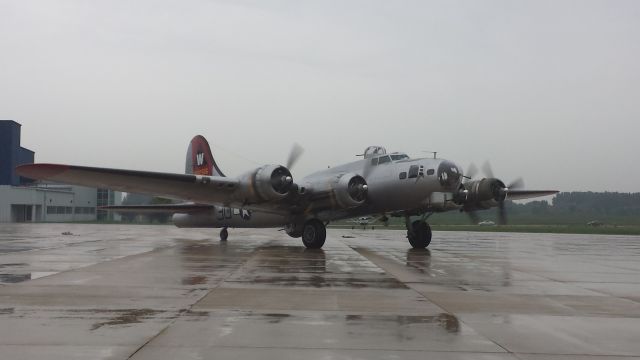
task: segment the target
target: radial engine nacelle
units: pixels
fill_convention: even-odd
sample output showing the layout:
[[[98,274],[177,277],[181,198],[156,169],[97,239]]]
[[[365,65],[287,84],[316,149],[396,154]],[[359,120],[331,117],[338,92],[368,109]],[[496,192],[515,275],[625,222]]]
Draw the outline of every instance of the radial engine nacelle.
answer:
[[[240,183],[242,201],[253,203],[267,201],[275,201],[283,199],[288,196],[292,189],[297,188],[293,182],[292,174],[286,167],[279,165],[265,165],[239,177]]]
[[[499,206],[505,199],[507,194],[505,185],[501,180],[494,178],[483,178],[485,179],[469,181],[460,185],[459,191],[454,195],[454,202],[463,206],[465,210],[470,210],[470,211],[490,208]]]
[[[317,181],[312,184],[305,184],[308,189],[313,195],[311,200],[314,202],[313,209],[317,211],[328,209],[348,209],[357,207],[364,204],[368,198],[368,186],[366,181],[362,176],[355,173],[343,173],[345,174],[333,175],[324,181]]]
[[[362,205],[367,200],[368,190],[368,185],[363,177],[354,173],[348,173],[341,176],[335,181],[335,185],[333,188],[336,200],[340,207],[345,208],[353,208]]]

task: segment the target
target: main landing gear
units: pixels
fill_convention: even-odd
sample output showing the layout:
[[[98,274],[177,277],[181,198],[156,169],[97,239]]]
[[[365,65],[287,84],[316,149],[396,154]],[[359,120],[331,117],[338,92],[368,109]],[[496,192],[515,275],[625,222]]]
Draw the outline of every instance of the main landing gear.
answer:
[[[302,238],[302,241],[305,247],[311,249],[319,249],[324,245],[326,238],[326,225],[318,219],[310,219],[303,222],[302,220],[290,223],[285,228],[286,233],[293,238]]]
[[[418,220],[411,222],[407,216],[406,220],[407,232],[407,237],[411,246],[415,249],[424,249],[430,244],[432,236],[432,232],[430,227],[428,223],[424,220]]]
[[[227,227],[223,227],[220,232],[220,241],[226,241],[228,237],[228,232]]]
[[[310,249],[317,249],[321,248],[324,244],[326,239],[326,228],[324,224],[320,221],[316,219],[311,219],[306,221],[303,228],[302,237],[303,244]]]

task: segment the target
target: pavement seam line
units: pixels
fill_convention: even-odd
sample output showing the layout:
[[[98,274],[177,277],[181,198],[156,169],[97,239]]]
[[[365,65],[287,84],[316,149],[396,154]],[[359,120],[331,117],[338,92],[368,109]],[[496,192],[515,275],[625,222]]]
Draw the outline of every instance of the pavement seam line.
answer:
[[[181,318],[182,314],[190,311],[199,303],[213,291],[221,286],[221,284],[225,282],[225,280],[231,276],[239,270],[252,258],[255,250],[250,253],[245,262],[241,264],[238,268],[230,269],[227,275],[223,278],[213,287],[206,292],[186,309],[181,309],[177,310],[177,314],[175,318],[170,322],[166,326],[136,349],[127,359],[131,359],[139,352],[150,343],[164,333],[174,324]]]

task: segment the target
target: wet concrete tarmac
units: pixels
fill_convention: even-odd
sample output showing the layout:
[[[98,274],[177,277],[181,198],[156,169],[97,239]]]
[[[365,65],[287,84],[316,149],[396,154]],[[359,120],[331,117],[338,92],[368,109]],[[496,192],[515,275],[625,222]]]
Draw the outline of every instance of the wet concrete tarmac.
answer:
[[[38,224],[0,224],[0,359],[464,359],[640,359],[640,237],[572,235],[436,232],[430,251],[411,251],[401,231],[330,230],[323,250],[305,250],[299,241],[274,230],[231,230],[228,243],[217,241],[217,231],[154,226]]]

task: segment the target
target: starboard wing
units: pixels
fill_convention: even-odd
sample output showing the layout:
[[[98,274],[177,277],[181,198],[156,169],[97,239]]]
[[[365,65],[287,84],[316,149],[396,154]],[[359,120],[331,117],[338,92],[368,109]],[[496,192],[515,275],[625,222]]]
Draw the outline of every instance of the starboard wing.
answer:
[[[545,196],[554,195],[559,192],[556,190],[513,190],[509,189],[507,195],[507,199],[512,200],[520,200],[538,197]]]

